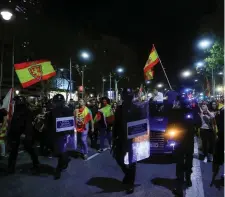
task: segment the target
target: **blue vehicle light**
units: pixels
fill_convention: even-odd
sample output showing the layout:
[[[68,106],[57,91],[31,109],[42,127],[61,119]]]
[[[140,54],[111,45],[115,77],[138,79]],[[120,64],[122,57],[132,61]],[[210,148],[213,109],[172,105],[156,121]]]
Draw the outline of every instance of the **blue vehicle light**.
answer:
[[[188,119],[193,119],[193,115],[191,114],[186,114],[185,118]]]

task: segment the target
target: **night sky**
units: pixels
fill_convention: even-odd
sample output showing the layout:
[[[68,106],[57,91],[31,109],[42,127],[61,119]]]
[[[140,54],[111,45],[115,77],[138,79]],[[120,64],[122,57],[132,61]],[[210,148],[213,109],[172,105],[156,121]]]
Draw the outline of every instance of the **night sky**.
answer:
[[[125,64],[126,70],[126,74],[129,76],[136,74],[134,81],[136,85],[143,83],[144,79],[143,74],[143,68],[153,44],[154,44],[163,63],[170,80],[175,84],[179,78],[177,76],[181,69],[188,68],[193,68],[194,62],[204,57],[196,48],[197,41],[202,38],[207,37],[223,36],[223,29],[224,25],[223,16],[223,0],[209,0],[169,1],[165,0],[149,1],[119,1],[115,0],[111,1],[60,1],[44,1],[44,6],[42,14],[42,22],[46,23],[45,26],[50,28],[52,33],[48,33],[41,23],[43,30],[38,31],[40,24],[36,27],[41,39],[36,41],[37,49],[39,43],[46,44],[45,49],[50,53],[44,53],[57,63],[68,63],[68,52],[73,41],[68,40],[77,32],[81,30],[85,31],[90,35],[98,35],[103,34],[117,37],[138,54],[138,64],[132,68]],[[166,81],[161,68],[158,64],[155,68],[155,74],[154,83]],[[86,73],[86,78],[100,78],[99,72],[95,73],[95,69]],[[100,68],[104,74],[110,70],[105,67]],[[64,43],[69,43],[67,49],[64,48],[67,47]]]

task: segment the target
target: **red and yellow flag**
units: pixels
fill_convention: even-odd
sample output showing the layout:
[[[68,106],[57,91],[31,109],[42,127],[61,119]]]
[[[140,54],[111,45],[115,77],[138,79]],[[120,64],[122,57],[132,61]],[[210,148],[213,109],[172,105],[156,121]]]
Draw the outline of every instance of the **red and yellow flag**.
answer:
[[[150,80],[153,79],[153,74],[154,74],[153,70],[152,70],[154,66],[158,63],[159,63],[159,57],[155,48],[153,44],[153,46],[149,56],[144,68],[144,72],[145,78],[146,80]]]
[[[56,75],[56,73],[50,61],[46,60],[36,60],[38,61],[25,62],[17,64],[14,65],[15,69],[16,72],[22,86],[24,88],[28,87],[43,80],[47,80],[52,77]]]

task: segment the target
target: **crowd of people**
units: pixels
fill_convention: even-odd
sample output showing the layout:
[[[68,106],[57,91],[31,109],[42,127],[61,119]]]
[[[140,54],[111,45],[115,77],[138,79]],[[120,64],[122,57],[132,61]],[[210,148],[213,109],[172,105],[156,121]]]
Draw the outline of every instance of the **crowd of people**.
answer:
[[[85,160],[88,158],[88,136],[91,142],[91,147],[96,149],[100,154],[105,149],[112,150],[114,156],[125,175],[123,182],[129,185],[128,192],[133,192],[134,186],[136,168],[136,164],[129,165],[125,165],[123,160],[124,154],[120,152],[124,149],[126,139],[122,133],[123,118],[122,109],[131,106],[127,104],[137,99],[132,92],[125,89],[122,94],[122,103],[111,102],[106,96],[100,100],[92,99],[87,103],[83,98],[76,102],[71,99],[67,104],[63,95],[56,95],[50,100],[45,99],[36,105],[29,105],[24,96],[16,96],[15,99],[14,113],[9,124],[7,117],[7,113],[4,109],[0,109],[0,142],[1,156],[4,157],[9,151],[8,166],[8,173],[15,173],[16,160],[21,140],[21,136],[24,136],[23,142],[24,148],[30,155],[33,162],[34,172],[38,172],[39,160],[34,148],[34,143],[38,141],[40,145],[41,154],[48,156],[53,155],[58,157],[58,164],[56,168],[55,179],[60,179],[62,170],[67,168],[70,160],[68,155],[63,148],[65,143],[68,142],[68,136],[74,137],[74,131],[69,131],[58,133],[55,132],[56,128],[55,120],[59,117],[74,117],[77,136],[78,151],[80,156]],[[173,91],[169,93],[166,96],[154,89],[152,97],[149,101],[150,111],[151,115],[151,104],[156,102],[160,109],[163,107],[168,109],[170,113],[169,119],[170,125],[178,125],[185,130],[180,140],[182,145],[175,151],[178,156],[176,161],[177,165],[176,172],[178,184],[174,192],[181,196],[184,179],[184,172],[187,186],[189,187],[192,185],[191,181],[192,165],[194,146],[194,135],[198,135],[201,140],[203,156],[204,156],[203,162],[213,162],[213,171],[212,186],[220,167],[224,162],[224,138],[224,109],[222,104],[213,100],[209,103],[205,101],[199,102],[193,99],[183,98],[182,94]],[[193,121],[189,122],[183,117],[188,112],[192,112],[193,116]],[[105,137],[108,141],[108,146],[105,146]],[[143,102],[141,97],[138,102]],[[97,144],[99,138],[100,145]],[[5,147],[9,147],[8,151]]]

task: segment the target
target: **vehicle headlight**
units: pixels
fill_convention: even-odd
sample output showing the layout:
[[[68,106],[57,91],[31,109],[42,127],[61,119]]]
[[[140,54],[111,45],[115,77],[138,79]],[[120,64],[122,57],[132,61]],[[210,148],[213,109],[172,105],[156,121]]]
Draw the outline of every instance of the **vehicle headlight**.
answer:
[[[176,130],[170,130],[169,129],[168,134],[170,137],[175,137],[177,133]]]

